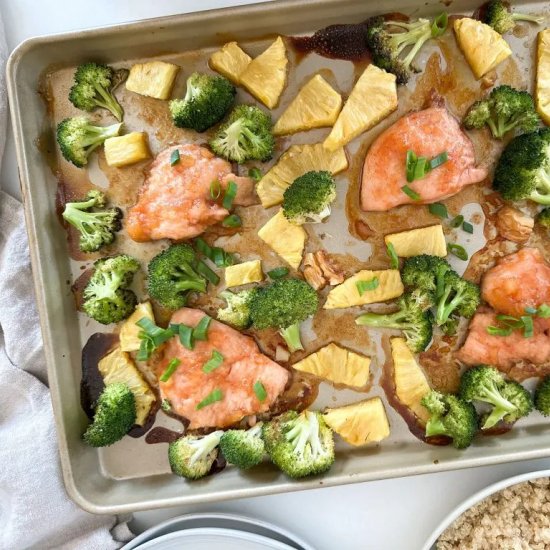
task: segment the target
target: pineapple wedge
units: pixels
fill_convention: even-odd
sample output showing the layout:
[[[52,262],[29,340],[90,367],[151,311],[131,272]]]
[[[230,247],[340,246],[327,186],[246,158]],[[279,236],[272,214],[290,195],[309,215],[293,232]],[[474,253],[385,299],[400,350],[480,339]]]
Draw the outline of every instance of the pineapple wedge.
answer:
[[[390,435],[390,427],[383,403],[379,397],[374,398],[356,403],[346,406],[333,409],[327,409],[323,416],[325,421],[330,428],[337,433],[347,442],[355,446],[360,446],[375,442],[379,442]]]
[[[287,74],[286,70],[288,62],[285,45],[281,37],[278,37],[265,51],[251,61],[240,75],[240,83],[245,86],[250,93],[270,109],[273,109],[277,104],[280,96],[286,84]]]
[[[251,61],[253,59],[241,49],[236,42],[229,42],[211,56],[209,62],[210,67],[230,80],[235,84],[240,84],[240,77]]]
[[[538,33],[537,52],[537,65],[536,88],[536,92],[535,96],[536,100],[537,110],[545,124],[550,125],[550,29],[546,29]]]
[[[297,270],[301,263],[307,235],[304,229],[300,226],[292,224],[285,217],[282,210],[278,210],[280,211],[266,223],[258,232],[258,236],[267,244],[283,259]]]
[[[145,132],[133,132],[119,137],[108,138],[104,143],[104,148],[106,160],[108,166],[121,167],[136,163],[146,159],[150,158],[150,153]]]
[[[121,350],[125,352],[138,351],[141,344],[141,340],[138,336],[142,330],[136,323],[143,318],[147,318],[152,321],[155,322],[153,311],[150,302],[139,303],[132,315],[125,321],[121,327],[119,334],[120,346]]]
[[[453,25],[458,44],[464,55],[474,75],[478,80],[491,70],[495,69],[498,65],[512,54],[511,48],[501,35],[489,26],[480,21],[465,17],[460,19],[456,19]]]
[[[225,280],[227,288],[244,285],[249,283],[260,282],[263,280],[263,274],[261,264],[261,260],[253,260],[226,267],[225,272]]]
[[[430,415],[425,407],[421,405],[421,400],[431,389],[424,373],[403,338],[391,338],[391,350],[393,361],[393,374],[396,396],[401,403],[414,413],[415,416],[425,424],[428,420]]]
[[[146,63],[133,65],[130,70],[126,83],[126,88],[130,91],[143,95],[163,100],[169,99],[176,76],[179,70],[178,66],[173,64],[159,61],[155,61]]]
[[[392,244],[397,255],[401,257],[410,257],[422,254],[425,254],[443,257],[447,256],[447,248],[442,225],[440,224],[387,235],[385,237],[386,245]]]
[[[404,291],[399,270],[382,270],[378,271],[362,270],[331,290],[324,305],[324,309],[330,309],[345,308],[381,302],[393,299],[402,295]],[[377,278],[379,283],[377,288],[366,291],[361,295],[356,285],[358,281],[368,281],[374,278]]]
[[[274,135],[284,135],[321,127],[332,126],[336,120],[341,109],[342,101],[341,96],[326,81],[321,75],[316,75],[303,87],[278,120],[273,129]]]
[[[330,381],[337,384],[341,384],[356,388],[362,388],[367,384],[370,374],[370,365],[371,359],[331,343],[293,365],[294,369],[311,374]]]
[[[324,147],[332,151],[344,146],[362,133],[373,127],[397,108],[398,103],[397,94],[396,77],[371,63],[358,80],[342,110],[332,130],[324,143]]]
[[[98,364],[98,368],[104,380],[105,385],[116,383],[125,383],[134,394],[136,405],[136,424],[140,425],[144,424],[156,399],[155,395],[151,388],[135,365],[129,354],[117,347],[110,353],[101,359]]]
[[[315,144],[293,145],[280,157],[278,161],[262,178],[257,187],[257,191],[264,209],[282,203],[284,192],[296,178],[309,171],[329,171],[334,175],[348,168],[348,163],[344,149],[340,148],[331,153],[324,148],[322,143]]]

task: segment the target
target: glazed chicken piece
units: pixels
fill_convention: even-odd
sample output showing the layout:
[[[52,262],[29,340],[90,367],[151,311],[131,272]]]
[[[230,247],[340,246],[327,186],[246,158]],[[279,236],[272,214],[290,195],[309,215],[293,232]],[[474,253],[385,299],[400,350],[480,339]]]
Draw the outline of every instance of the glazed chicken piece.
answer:
[[[364,211],[386,211],[403,204],[429,204],[446,198],[456,194],[464,187],[484,180],[488,174],[487,169],[476,166],[474,148],[472,142],[462,131],[457,120],[443,107],[431,107],[424,110],[412,113],[400,119],[381,134],[372,144],[367,154],[363,169],[361,193],[361,206]],[[448,160],[420,179],[408,184],[406,177],[406,158],[408,149],[412,151],[419,157],[433,158],[444,152],[448,153]],[[413,200],[401,188],[406,185],[420,195],[421,200]]]
[[[261,353],[253,339],[217,321],[212,320],[207,333],[208,341],[196,341],[192,351],[182,345],[178,337],[174,337],[167,343],[162,360],[156,368],[159,378],[173,358],[181,359],[181,363],[167,382],[159,382],[161,398],[168,399],[174,412],[190,420],[189,429],[212,427],[223,428],[233,425],[248,415],[266,412],[285,388],[289,377],[288,371]],[[200,310],[184,308],[174,313],[170,322],[195,327],[205,314]],[[203,367],[212,356],[214,349],[223,356],[222,364],[210,372],[204,372]],[[197,409],[199,404],[215,390],[221,390],[221,400]],[[254,389],[256,382],[261,382],[267,395],[264,400],[260,400]]]
[[[217,179],[220,183],[223,190],[231,180],[238,184],[237,196],[234,201],[235,205],[247,206],[255,202],[253,179],[234,176],[228,162],[215,156],[206,148],[191,144],[180,144],[164,150],[156,157],[151,166],[145,182],[140,191],[137,203],[129,210],[125,224],[129,235],[133,240],[141,242],[166,238],[177,240],[189,239],[201,234],[210,226],[222,221],[230,212],[221,206],[221,201],[214,201],[211,195],[211,183]],[[172,166],[170,162],[172,151],[179,149],[180,161]]]
[[[482,281],[482,298],[500,313],[519,317],[526,314],[525,309],[530,307],[537,308],[542,304],[550,305],[550,267],[538,249],[530,248],[524,248],[499,260],[496,266],[487,271]],[[545,322],[550,328],[550,319]]]

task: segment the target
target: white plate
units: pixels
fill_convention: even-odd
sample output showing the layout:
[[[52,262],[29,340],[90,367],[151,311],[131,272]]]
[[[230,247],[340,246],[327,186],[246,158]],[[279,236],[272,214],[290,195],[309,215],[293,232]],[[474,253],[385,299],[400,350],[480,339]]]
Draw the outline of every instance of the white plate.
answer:
[[[422,550],[435,550],[435,543],[441,534],[459,517],[466,511],[486,498],[508,487],[530,480],[546,477],[550,477],[550,470],[544,470],[540,471],[530,472],[505,479],[495,483],[478,492],[466,500],[457,507],[440,523],[424,545]]]

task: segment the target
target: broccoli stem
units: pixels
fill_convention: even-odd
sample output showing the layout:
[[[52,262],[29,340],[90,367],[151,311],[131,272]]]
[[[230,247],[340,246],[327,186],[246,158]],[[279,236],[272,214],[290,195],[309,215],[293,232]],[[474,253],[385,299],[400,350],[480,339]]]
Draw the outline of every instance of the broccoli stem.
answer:
[[[436,322],[438,326],[440,326],[446,323],[451,315],[456,309],[462,301],[464,292],[459,290],[455,295],[451,301],[447,303],[448,298],[453,289],[449,286],[445,291],[439,301],[437,309],[436,318]]]
[[[392,34],[391,41],[396,50],[398,56],[407,46],[412,46],[411,50],[403,60],[404,66],[409,67],[417,54],[424,44],[431,36],[431,29],[428,21],[424,20],[420,20],[412,24],[396,21],[387,22],[390,25],[404,29],[407,32]]]
[[[513,20],[518,21],[526,21],[535,23],[540,24],[544,21],[544,18],[535,16],[533,15],[518,13],[515,12],[510,14]]]
[[[87,236],[92,236],[96,231],[100,230],[104,231],[106,229],[104,219],[107,218],[112,219],[113,215],[112,212],[107,211],[99,212],[87,212],[80,209],[79,206],[84,205],[83,208],[90,208],[96,202],[92,200],[85,203],[74,203],[70,205],[67,205],[62,215],[64,219],[79,230],[79,231]]]
[[[189,442],[189,446],[197,448],[196,449],[189,461],[190,466],[192,466],[199,460],[204,458],[212,451],[218,446],[220,438],[223,433],[221,429],[208,435],[198,439]]]
[[[86,150],[88,154],[90,153],[99,146],[108,138],[117,136],[122,125],[121,123],[105,127],[103,127],[88,125],[86,129],[86,137],[82,141],[82,145]]]
[[[300,332],[300,323],[295,323],[286,328],[282,329],[279,331],[281,335],[284,339],[291,353],[300,350],[304,349],[301,341]]]
[[[175,281],[175,286],[179,292],[180,291],[194,290],[202,293],[206,292],[206,283],[193,269],[190,265],[184,265],[182,264],[175,267],[172,276]]]
[[[445,427],[440,417],[435,419],[431,419],[427,422],[425,434],[427,437],[431,436],[442,435],[448,435]]]
[[[356,319],[356,324],[375,327],[400,329],[410,326],[406,321],[406,314],[404,310],[400,310],[392,314],[380,314],[368,312],[363,314]]]
[[[550,205],[550,175],[545,167],[541,167],[538,171],[538,181],[539,183],[534,191],[530,194],[530,198],[540,204],[546,205]]]
[[[118,121],[121,121],[123,116],[123,111],[120,105],[111,93],[107,91],[104,87],[94,83],[95,90],[100,94],[104,101],[102,102],[96,99],[98,105],[107,109],[113,114]]]

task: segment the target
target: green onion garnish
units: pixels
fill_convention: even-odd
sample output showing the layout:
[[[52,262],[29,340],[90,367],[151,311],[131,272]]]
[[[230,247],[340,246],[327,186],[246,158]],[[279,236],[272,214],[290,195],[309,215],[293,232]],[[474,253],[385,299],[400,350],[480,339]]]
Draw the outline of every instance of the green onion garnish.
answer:
[[[390,242],[389,241],[386,245],[387,253],[390,258],[390,267],[393,269],[398,269],[399,265],[399,261],[398,256],[395,250],[394,245]]]
[[[463,222],[462,227],[462,229],[466,232],[473,235],[474,231],[473,225],[468,222]]]
[[[448,243],[448,248],[451,253],[458,258],[464,261],[468,260],[468,254],[464,248],[460,245],[452,243]]]
[[[170,165],[173,166],[177,165],[180,161],[180,154],[178,149],[175,149],[171,154],[170,161]]]
[[[207,341],[207,334],[209,326],[212,320],[212,318],[205,314],[193,330],[193,338],[196,340]]]
[[[264,386],[261,381],[258,380],[254,385],[253,388],[255,394],[260,402],[263,402],[267,397],[267,393]]]
[[[211,358],[203,365],[202,370],[206,373],[210,373],[219,367],[223,363],[224,359],[223,355],[219,352],[213,349]]]
[[[196,410],[199,410],[205,407],[214,403],[222,400],[224,396],[220,388],[216,388],[200,402],[196,405]]]
[[[550,307],[546,304],[541,304],[538,309],[537,312],[537,316],[543,318],[550,318]]]
[[[370,291],[378,288],[379,284],[379,278],[375,277],[369,280],[361,280],[356,282],[356,287],[360,296],[362,296],[366,291]]]
[[[534,327],[533,318],[530,316],[522,316],[521,319],[523,323],[524,327],[523,334],[524,338],[529,338],[533,337],[534,331]]]
[[[219,283],[220,279],[218,275],[214,271],[208,267],[208,265],[201,260],[196,262],[196,270],[199,274],[203,276],[211,283],[215,285]]]
[[[443,219],[449,218],[448,217],[448,213],[447,209],[445,205],[441,203],[433,203],[429,205],[428,204],[428,209],[431,214]]]
[[[518,329],[524,327],[524,323],[523,318],[518,318],[508,315],[499,314],[496,317],[497,320],[504,324],[504,325],[513,329]]]
[[[135,323],[143,330],[139,332],[138,336],[141,340],[140,347],[137,356],[138,361],[145,361],[149,359],[154,350],[158,348],[162,344],[174,336],[174,332],[170,328],[166,329],[159,327],[148,318],[144,317]]]
[[[232,206],[237,193],[238,188],[237,184],[233,181],[228,181],[228,185],[223,198],[222,205],[225,209],[230,210]]]
[[[486,332],[491,335],[498,336],[508,336],[513,332],[513,328],[509,327],[503,328],[505,327],[501,327],[489,326],[486,328]]]
[[[240,217],[236,214],[231,214],[222,221],[222,226],[232,228],[242,227],[242,221]]]
[[[459,215],[452,219],[450,223],[451,227],[456,228],[460,227],[464,221],[464,217],[463,215]]]
[[[213,200],[217,200],[220,197],[222,189],[219,180],[213,180],[210,185],[210,195]]]
[[[207,258],[215,263],[217,267],[226,267],[235,263],[235,257],[230,253],[225,252],[222,248],[216,247],[210,247],[207,242],[203,239],[199,237],[195,239],[195,246],[198,252],[202,254]]]
[[[194,349],[193,328],[189,326],[183,324],[179,324],[178,329],[179,339],[181,344],[186,348],[190,350]]]
[[[448,161],[448,155],[446,151],[445,151],[430,160],[429,164],[430,170],[432,170],[440,166],[446,162]]]
[[[173,358],[169,363],[166,369],[161,376],[160,379],[161,382],[167,382],[174,373],[179,365],[181,364],[181,360],[177,358]]]
[[[446,12],[443,12],[435,18],[432,24],[431,29],[431,34],[432,38],[436,38],[442,35],[445,31],[447,27],[448,23],[448,16]]]
[[[289,272],[289,269],[285,267],[281,266],[273,269],[267,272],[267,275],[273,280],[275,280],[283,278],[287,276]]]
[[[424,178],[430,170],[430,165],[428,161],[425,157],[418,157],[414,170],[413,177],[413,181],[416,180]]]
[[[532,315],[526,315],[519,318],[507,315],[497,315],[496,319],[500,322],[502,326],[496,327],[487,327],[487,332],[490,334],[502,336],[509,336],[514,330],[523,329],[523,334],[524,338],[531,338],[534,333],[534,323]],[[531,311],[535,308],[525,308]]]
[[[448,159],[448,155],[445,151],[430,160],[425,157],[418,157],[412,150],[408,150],[406,154],[406,178],[409,183],[424,177],[432,170],[445,163]]]
[[[417,201],[421,199],[421,196],[412,189],[407,185],[405,185],[400,189],[413,200]]]
[[[256,167],[252,167],[254,168],[250,168],[248,172],[248,176],[253,179],[257,182],[262,178],[262,173],[260,169]]]
[[[537,308],[533,307],[526,307],[524,311],[528,314],[531,315],[533,315],[537,313]]]
[[[208,258],[211,259],[212,249],[205,240],[199,237],[195,239],[195,246],[197,250],[197,251],[201,253]]]
[[[408,150],[406,154],[406,179],[410,184],[414,179],[414,175],[417,158],[416,154],[412,150]]]

